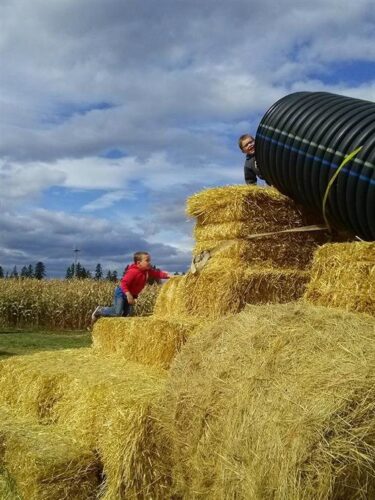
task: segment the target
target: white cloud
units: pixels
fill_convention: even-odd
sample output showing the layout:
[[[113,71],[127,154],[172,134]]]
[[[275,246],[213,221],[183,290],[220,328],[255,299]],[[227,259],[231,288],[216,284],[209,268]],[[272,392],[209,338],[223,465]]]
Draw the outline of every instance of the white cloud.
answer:
[[[0,168],[0,175],[2,179],[0,190],[3,199],[27,199],[50,187],[59,186],[72,189],[110,191],[102,195],[97,200],[83,206],[83,210],[94,210],[110,206],[115,202],[125,198],[135,200],[135,194],[132,190],[132,183],[137,181],[139,185],[150,192],[164,191],[184,183],[210,183],[209,179],[215,177],[224,180],[228,177],[235,178],[230,170],[224,169],[214,163],[208,163],[203,171],[192,164],[189,168],[170,162],[165,153],[156,153],[143,161],[136,158],[122,158],[114,160],[106,158],[96,158],[63,159],[55,162],[4,163]]]
[[[113,220],[71,218],[64,212],[32,212],[41,220],[40,233],[37,223],[27,239],[22,238],[24,216],[30,224],[30,211],[39,208],[39,198],[48,206],[48,188],[55,186],[70,190],[93,193],[94,199],[83,198],[77,209],[87,213],[105,209],[118,221],[123,217],[121,201],[125,199],[134,214],[145,196],[150,197],[152,210],[127,223],[126,228],[139,238],[136,227],[149,234],[156,251],[164,258],[169,251],[173,258],[173,247],[166,251],[163,243],[167,238],[177,248],[185,248],[189,241],[189,228],[183,221],[184,198],[206,186],[243,182],[242,160],[235,139],[248,129],[254,132],[262,115],[274,102],[287,93],[300,90],[327,91],[375,101],[375,78],[370,73],[356,84],[344,68],[354,63],[373,70],[375,61],[375,11],[372,0],[345,2],[341,0],[317,0],[313,3],[295,0],[275,1],[233,0],[229,2],[192,0],[188,2],[137,0],[60,0],[54,3],[43,0],[1,0],[0,62],[2,74],[0,84],[0,203],[4,213],[9,203],[13,211],[14,244],[0,242],[11,253],[35,251],[32,238],[41,238],[42,230],[62,234],[87,225],[93,231],[111,231]],[[103,158],[105,152],[118,149],[127,156],[116,160]],[[336,76],[333,69],[339,62],[344,69]],[[91,245],[105,252],[96,238]],[[110,105],[110,109],[99,109],[104,102]]]
[[[111,207],[115,203],[122,200],[129,198],[129,193],[125,191],[113,191],[103,195],[91,202],[86,204],[82,207],[82,211],[88,212],[93,211],[99,210]]]
[[[19,202],[39,195],[42,190],[52,185],[62,185],[66,180],[66,175],[61,171],[45,168],[39,164],[11,164],[3,161],[0,165],[0,197],[2,202],[6,201]]]

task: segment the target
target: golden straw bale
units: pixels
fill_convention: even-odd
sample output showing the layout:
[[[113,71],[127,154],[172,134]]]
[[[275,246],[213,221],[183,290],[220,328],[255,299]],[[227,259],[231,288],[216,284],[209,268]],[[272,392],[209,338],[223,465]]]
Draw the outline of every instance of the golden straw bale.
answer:
[[[304,297],[307,302],[332,307],[336,307],[351,311],[366,313],[375,316],[375,242],[354,242],[350,243],[338,243],[324,245],[316,252],[311,272],[312,276]]]
[[[197,223],[194,229],[194,237],[197,242],[209,240],[224,240],[243,239],[252,234],[256,234],[252,229],[252,220],[248,221],[239,221],[225,222],[214,224],[201,225]]]
[[[98,386],[103,391],[124,385],[132,387],[132,393],[145,385],[157,386],[157,380],[164,378],[164,370],[126,362],[117,356],[96,356],[92,349],[85,348],[46,352],[42,352],[30,355],[10,358],[0,363],[0,403],[17,409],[17,414],[33,418],[35,422],[46,423],[53,423],[59,420],[60,416],[56,408],[57,403],[70,398],[75,390],[75,399],[79,396],[78,392],[92,392],[99,391]],[[90,428],[95,424],[89,423],[97,418],[84,408],[76,408],[77,411],[83,412],[83,418],[88,422],[89,432],[94,435],[95,431]],[[75,406],[74,396],[71,404]],[[80,426],[84,427],[81,421]]]
[[[246,303],[251,304],[284,303],[298,300],[304,293],[306,286],[310,279],[310,273],[305,271],[290,269],[286,269],[266,268],[256,269],[249,267],[245,273],[245,281],[247,286],[245,292],[245,299]]]
[[[4,447],[3,458],[6,469],[10,476],[16,484],[18,491],[22,497],[32,500],[62,500],[95,498],[98,491],[100,470],[97,456],[84,445],[72,436],[68,429],[55,426],[38,425],[27,419],[13,415],[4,408],[0,410],[0,436]]]
[[[159,283],[147,284],[138,297],[138,298],[134,307],[134,316],[148,316],[152,314],[154,309],[155,303],[162,287]]]
[[[305,241],[315,243],[315,245],[327,243],[329,236],[326,231],[303,232],[286,233],[274,234],[255,238],[251,238],[252,235],[251,222],[245,221],[235,221],[215,224],[210,224],[203,226],[197,224],[194,230],[195,238],[197,242],[206,241],[210,241],[235,240],[242,239],[247,241],[251,244],[255,245],[256,248],[261,245],[263,240],[269,240],[271,244],[274,242],[284,242],[285,245],[289,243],[293,245],[295,244],[304,245]],[[256,234],[264,234],[262,233],[253,233]]]
[[[120,405],[119,412],[133,411],[133,407],[144,401],[150,402],[159,392],[164,383],[165,377],[164,371],[130,362],[125,362],[121,358],[117,358],[116,362],[124,367],[122,373],[110,372],[111,368],[115,366],[111,358],[110,363],[106,363],[108,371],[106,375],[98,373],[93,366],[90,373],[83,377],[72,378],[69,384],[67,384],[64,393],[51,410],[51,415],[54,421],[68,425],[79,433],[85,441],[94,445],[96,439],[102,434],[104,423],[110,416],[115,404]],[[93,360],[99,365],[101,356],[93,355]],[[112,356],[103,359],[107,362]]]
[[[176,276],[164,283],[156,301],[154,309],[154,316],[170,318],[171,317],[176,317],[185,319],[186,316],[189,316],[188,312],[184,307],[183,302],[181,299],[185,285],[186,280],[186,276]]]
[[[309,273],[304,271],[289,269],[280,269],[269,267],[257,267],[243,266],[240,260],[225,258],[211,259],[201,272],[194,274],[189,273],[184,278],[185,285],[181,291],[179,298],[181,305],[177,309],[186,311],[189,315],[210,320],[223,316],[237,313],[242,310],[247,303],[261,304],[266,303],[281,303],[296,300],[303,294],[306,284],[309,279]]]
[[[78,349],[54,352],[39,352],[31,355],[10,357],[0,363],[0,403],[17,409],[17,415],[32,417],[35,422],[46,423],[51,423],[51,409],[64,391],[66,380],[74,376],[74,372],[68,372],[71,367],[83,369],[90,353],[90,349]],[[73,358],[78,363],[72,363]]]
[[[199,326],[200,322],[196,319],[188,318],[182,319],[162,318],[151,316],[149,317],[103,318],[96,323],[93,330],[93,348],[99,353],[120,355],[127,360],[160,367],[167,369],[175,356],[190,335],[191,336]]]
[[[0,364],[7,366],[3,367],[0,400],[6,399],[18,414],[27,414],[34,423],[42,415],[44,421],[69,428],[72,435],[89,449],[96,449],[103,463],[104,473],[107,478],[103,495],[107,490],[113,493],[112,498],[123,498],[119,495],[124,490],[129,497],[136,497],[136,491],[153,491],[152,497],[156,497],[158,489],[164,480],[157,472],[157,459],[148,429],[149,409],[154,400],[158,399],[165,382],[165,374],[164,370],[128,362],[117,356],[106,357],[97,355],[88,349],[76,349],[57,352],[45,352],[6,361]],[[4,398],[2,390],[13,383],[13,398],[9,392]],[[142,443],[142,455],[138,456],[138,450]],[[116,441],[112,443],[111,436],[116,436]],[[28,384],[27,373],[32,383]]]
[[[300,303],[280,305],[249,306],[238,315],[217,321],[187,343],[171,367],[164,395],[157,410],[155,423],[161,421],[160,440],[165,459],[169,457],[175,493],[178,498],[290,499],[295,500],[375,498],[375,326],[372,317]]]
[[[124,372],[120,379],[115,377],[109,364],[106,378],[99,377],[93,367],[90,378],[76,379],[70,383],[62,397],[53,408],[55,420],[72,428],[82,441],[97,449],[101,460],[106,481],[102,488],[102,495],[107,499],[136,498],[139,492],[148,493],[143,497],[153,498],[160,497],[159,490],[164,488],[165,479],[158,471],[159,458],[149,430],[150,409],[155,400],[159,400],[165,381],[164,371],[117,359],[122,362]],[[101,356],[94,356],[99,364]]]
[[[154,404],[149,395],[142,399],[138,397],[136,404],[126,406],[126,411],[123,410],[124,406],[121,400],[122,395],[116,390],[108,418],[103,422],[103,430],[98,437],[98,447],[101,459],[104,465],[105,482],[102,486],[102,494],[100,498],[107,500],[135,498],[150,498],[163,500],[170,497],[166,494],[169,481],[169,475],[164,467],[165,461],[160,459],[159,450],[156,446],[154,434],[154,423],[151,414],[151,410]]]
[[[266,236],[254,239],[238,238],[231,240],[229,245],[225,240],[200,240],[196,242],[192,255],[197,255],[206,250],[213,250],[218,247],[218,253],[212,258],[221,257],[237,257],[241,259],[244,265],[258,265],[262,264],[285,268],[290,268],[305,269],[311,266],[311,262],[315,251],[318,247],[327,241],[327,237],[324,232],[319,231],[315,232],[274,234],[276,235]]]
[[[229,186],[206,189],[188,198],[187,202],[186,211],[189,216],[196,217],[199,226],[210,224],[245,221],[250,233],[275,231],[312,224],[321,223],[321,219],[317,216],[307,212],[305,208],[300,207],[291,199],[281,194],[276,189],[254,186],[234,185]]]
[[[237,257],[233,258],[217,256],[210,259],[204,268],[199,272],[195,274],[188,273],[179,279],[178,283],[166,283],[158,298],[154,311],[155,316],[168,318],[180,317],[185,321],[187,317],[196,317],[203,321],[210,321],[219,317],[236,313],[242,310],[246,303],[280,303],[292,301],[299,299],[303,293],[310,276],[308,272],[295,269],[279,269],[269,266],[244,266],[242,260]],[[204,326],[202,322],[200,329]]]

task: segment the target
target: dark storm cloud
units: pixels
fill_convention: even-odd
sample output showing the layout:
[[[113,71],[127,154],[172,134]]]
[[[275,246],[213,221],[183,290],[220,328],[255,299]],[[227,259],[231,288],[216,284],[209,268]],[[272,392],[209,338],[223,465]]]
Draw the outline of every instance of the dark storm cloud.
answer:
[[[25,265],[32,264],[39,260],[45,262],[49,276],[59,274],[69,266],[74,259],[74,248],[80,249],[79,260],[87,268],[93,270],[98,262],[102,263],[103,267],[122,270],[125,264],[130,262],[135,250],[144,249],[151,252],[155,263],[168,265],[170,271],[180,271],[186,268],[190,259],[190,255],[179,251],[167,244],[153,244],[148,242],[142,234],[137,234],[125,224],[121,223],[114,225],[105,220],[99,220],[88,217],[79,217],[67,216],[62,213],[51,213],[47,211],[39,210],[27,216],[18,216],[13,213],[3,213],[0,222],[0,230],[2,246],[0,250],[0,265],[5,269],[10,271],[15,264],[19,269]]]

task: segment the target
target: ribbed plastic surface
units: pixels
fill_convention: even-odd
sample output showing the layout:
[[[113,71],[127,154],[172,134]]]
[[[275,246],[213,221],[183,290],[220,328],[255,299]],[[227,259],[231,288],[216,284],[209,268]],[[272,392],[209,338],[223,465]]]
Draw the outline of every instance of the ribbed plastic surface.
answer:
[[[264,115],[259,125],[256,136],[256,159],[258,167],[264,178],[281,192],[302,204],[323,213],[323,200],[330,180],[346,157],[359,147],[363,148],[339,172],[328,193],[325,214],[331,226],[342,229],[369,241],[375,240],[375,103],[343,96],[322,92],[297,92],[289,95],[276,102]]]

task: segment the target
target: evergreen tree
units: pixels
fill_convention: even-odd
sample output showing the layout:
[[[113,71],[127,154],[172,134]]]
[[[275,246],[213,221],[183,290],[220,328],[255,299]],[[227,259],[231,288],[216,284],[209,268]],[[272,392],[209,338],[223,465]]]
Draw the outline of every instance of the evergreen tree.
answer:
[[[74,276],[75,277],[78,279],[84,279],[91,278],[91,274],[89,270],[87,270],[84,266],[83,267],[79,261],[75,267],[75,271]]]
[[[74,278],[81,279],[91,278],[91,272],[88,270],[83,266],[82,266],[80,262],[77,262],[77,264],[73,263],[67,268],[65,276],[65,279],[70,279]]]
[[[77,277],[80,279],[84,279],[91,278],[91,274],[89,270],[87,270],[84,266],[80,266],[80,267],[77,271]]]
[[[105,279],[112,282],[117,282],[118,280],[118,274],[116,270],[112,271],[109,270],[106,275],[106,277]]]
[[[23,266],[21,270],[20,276],[23,278],[27,278],[28,276],[28,268],[25,266]]]
[[[13,278],[17,278],[19,277],[17,269],[17,265],[16,267],[15,265],[11,273],[10,277]]]
[[[94,279],[99,280],[101,280],[103,277],[103,272],[102,267],[100,263],[99,262],[96,266]]]
[[[34,277],[34,270],[32,265],[30,264],[27,269],[27,277],[32,278]]]
[[[0,268],[0,279],[3,278],[4,278],[4,271],[1,265]]]
[[[74,264],[73,264],[67,268],[66,272],[65,279],[72,279],[74,275]]]
[[[77,278],[82,278],[82,267],[80,263],[81,262],[77,262],[77,265],[75,267],[75,273],[74,277]]]
[[[35,268],[35,272],[34,277],[39,280],[42,280],[46,275],[45,266],[43,262],[39,261],[36,265]]]

